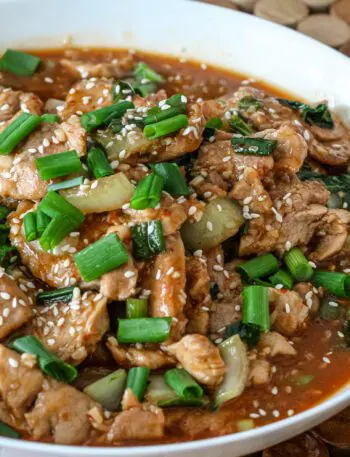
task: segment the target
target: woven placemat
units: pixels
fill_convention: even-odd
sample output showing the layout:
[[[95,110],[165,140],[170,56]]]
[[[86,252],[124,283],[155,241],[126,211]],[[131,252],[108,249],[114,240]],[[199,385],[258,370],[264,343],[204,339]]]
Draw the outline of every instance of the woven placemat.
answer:
[[[301,32],[311,36],[349,56],[350,56],[350,0],[198,0],[203,2],[217,5],[233,9],[241,10],[295,29]]]

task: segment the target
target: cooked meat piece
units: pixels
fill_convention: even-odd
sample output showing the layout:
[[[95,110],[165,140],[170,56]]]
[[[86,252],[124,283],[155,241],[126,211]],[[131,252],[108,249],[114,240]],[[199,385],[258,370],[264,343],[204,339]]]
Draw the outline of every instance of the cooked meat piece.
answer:
[[[314,125],[310,129],[312,133],[309,143],[309,155],[313,158],[324,164],[334,166],[346,164],[349,162],[350,156],[350,137],[344,126],[335,118],[335,127],[332,129],[325,129]]]
[[[134,63],[132,55],[127,55],[120,58],[115,58],[111,61],[99,62],[88,62],[81,60],[60,59],[60,64],[68,71],[76,77],[80,77],[84,79],[91,78],[114,78],[119,79],[132,69]]]
[[[52,437],[54,443],[72,445],[82,444],[89,436],[92,430],[89,420],[88,415],[89,410],[98,406],[91,398],[67,384],[62,384],[48,379],[44,384],[44,390],[38,395],[33,410],[25,416],[33,438],[37,440]]]
[[[210,314],[210,334],[220,333],[228,326],[234,322],[241,320],[241,314],[242,296],[238,295],[234,300],[229,302],[221,301],[214,301]]]
[[[252,168],[245,168],[241,176],[241,178],[235,185],[229,196],[240,203],[243,207],[243,210],[246,216],[251,213],[256,213],[261,214],[266,213],[270,213],[273,205],[270,197],[268,193],[265,189],[260,179],[256,170]]]
[[[303,136],[296,131],[291,122],[285,122],[276,130],[270,129],[262,132],[257,136],[265,139],[278,141],[277,146],[273,154],[275,161],[274,169],[278,172],[290,172],[297,173],[303,165],[303,163],[307,156],[308,148],[307,144]]]
[[[304,304],[301,297],[296,292],[287,290],[280,290],[273,288],[269,288],[269,298],[270,308],[272,311],[270,316],[271,328],[287,336],[291,336],[297,331],[304,327],[309,311],[308,307]]]
[[[319,309],[320,303],[318,295],[314,292],[314,288],[312,284],[310,283],[302,282],[298,282],[294,287],[294,289],[305,302],[310,310],[310,314],[315,315],[316,315]]]
[[[109,337],[106,344],[117,364],[129,369],[133,366],[144,366],[153,370],[155,370],[164,367],[175,365],[175,359],[161,350],[158,346],[140,348],[127,345],[120,345],[114,337]]]
[[[196,334],[186,335],[178,342],[168,346],[164,346],[164,350],[174,355],[184,368],[199,382],[209,387],[214,387],[221,384],[226,370],[225,364],[220,355],[218,348],[212,344],[208,338],[202,335]]]
[[[79,288],[75,288],[73,299],[68,303],[54,303],[48,306],[38,306],[35,310],[35,317],[31,325],[27,327],[27,332],[36,336],[53,352],[62,359],[74,365],[80,364],[89,354],[93,353],[97,345],[109,328],[109,319],[107,309],[107,299],[100,294],[93,292],[85,292],[81,297]]]
[[[64,119],[68,119],[71,115],[76,114],[80,115],[112,104],[112,82],[103,79],[92,80],[83,80],[76,83],[70,90],[67,96],[63,110],[60,115]]]
[[[210,279],[208,274],[206,262],[204,257],[191,256],[186,258],[186,287],[187,299],[185,313],[188,319],[188,324],[186,329],[187,333],[197,333],[206,335],[208,331],[209,321],[209,316],[208,312],[211,307],[211,300],[209,284]]]
[[[128,262],[120,267],[109,272],[103,275],[100,280],[100,292],[106,297],[111,300],[123,301],[135,294],[135,290],[138,278],[138,270],[136,267],[131,255],[129,253],[129,258]]]
[[[78,116],[71,116],[67,121],[60,124],[43,123],[16,149],[14,153],[9,156],[1,156],[0,161],[0,196],[21,200],[39,200],[45,195],[47,188],[47,182],[41,180],[39,176],[35,162],[36,158],[67,151],[74,149],[81,155],[84,155],[86,150],[86,132],[81,126]]]
[[[6,88],[0,85],[0,106],[2,107],[0,113],[0,132],[4,126],[9,125],[2,122],[10,121],[17,113],[24,112],[29,112],[33,114],[42,114],[43,105],[41,101],[35,94],[31,93],[27,93],[20,91],[13,90],[10,88]]]
[[[258,347],[259,351],[266,355],[270,357],[274,357],[278,355],[290,355],[292,356],[297,354],[297,352],[287,339],[279,333],[274,331],[262,334]]]
[[[11,350],[0,344],[0,394],[6,406],[13,415],[17,418],[23,418],[24,413],[28,411],[39,392],[41,391],[44,380],[44,376],[40,370],[36,368],[28,368],[23,362],[20,355],[16,352]]]
[[[254,386],[259,386],[264,384],[268,384],[271,378],[271,367],[270,363],[266,360],[259,359],[251,360],[249,375],[249,379],[250,383]]]
[[[184,291],[186,278],[184,246],[180,234],[176,233],[167,237],[166,242],[166,251],[157,256],[154,262],[152,273],[150,289],[151,289],[150,302],[150,313],[152,317],[172,317],[177,319],[173,321],[171,339],[179,339],[184,331],[187,321],[184,315],[184,305],[186,301],[186,296]]]
[[[348,226],[342,222],[340,218],[343,215],[338,216],[336,210],[327,212],[320,222],[316,231],[318,242],[316,250],[309,256],[310,260],[317,261],[322,261],[333,257],[341,251],[346,241],[348,234]]]
[[[159,220],[162,222],[163,230],[165,236],[173,234],[178,230],[188,217],[185,205],[177,202],[171,196],[163,196],[160,203],[160,208],[149,208],[142,210],[137,210],[130,208],[126,208],[122,211],[129,216],[132,223],[139,223],[154,220]]]
[[[249,220],[248,230],[247,233],[241,236],[239,246],[239,256],[248,256],[254,254],[258,254],[258,255],[272,251],[274,251],[275,247],[280,235],[279,230],[281,225],[276,220],[276,216],[272,214]]]
[[[108,432],[107,437],[108,441],[112,443],[116,443],[119,441],[142,440],[147,440],[160,438],[164,436],[165,419],[162,409],[159,408],[152,405],[143,405],[142,407],[129,409],[118,414]]]
[[[60,288],[73,285],[80,281],[80,275],[76,267],[72,254],[86,246],[86,239],[88,244],[97,241],[100,237],[106,233],[111,224],[106,221],[105,215],[90,215],[85,218],[85,221],[79,229],[81,232],[74,232],[65,238],[60,245],[56,247],[51,251],[43,251],[38,240],[29,242],[25,238],[23,226],[23,217],[26,212],[34,209],[33,204],[25,201],[19,204],[17,210],[11,213],[8,219],[10,226],[10,238],[11,242],[18,250],[23,264],[26,265],[34,276],[51,286]]]
[[[264,451],[262,457],[329,457],[329,453],[327,447],[323,442],[319,440],[313,435],[309,433],[305,433],[283,443],[281,443]]]
[[[13,279],[0,270],[0,341],[16,330],[26,323],[32,318],[32,306],[27,294],[23,292]]]

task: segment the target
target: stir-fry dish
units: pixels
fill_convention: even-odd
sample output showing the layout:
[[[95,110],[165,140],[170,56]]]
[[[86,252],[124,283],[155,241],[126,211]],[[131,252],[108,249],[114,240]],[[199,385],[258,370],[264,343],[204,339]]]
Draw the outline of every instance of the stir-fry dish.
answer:
[[[346,384],[350,377],[350,239],[348,232],[350,221],[350,133],[324,101],[312,105],[225,71],[178,59],[125,51],[64,49],[55,51],[25,52],[9,49],[0,58],[0,340],[0,434],[9,437],[71,445],[117,446],[186,441],[244,431],[292,416],[320,402]]]

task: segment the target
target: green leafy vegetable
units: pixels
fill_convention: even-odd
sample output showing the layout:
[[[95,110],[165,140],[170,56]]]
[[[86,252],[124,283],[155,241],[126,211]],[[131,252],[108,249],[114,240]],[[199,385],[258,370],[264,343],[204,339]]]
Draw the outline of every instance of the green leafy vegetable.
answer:
[[[291,108],[299,111],[303,120],[307,123],[311,125],[316,125],[322,128],[331,129],[335,126],[330,112],[327,105],[323,103],[319,104],[315,107],[299,102],[280,98],[278,101],[283,104]]]
[[[231,128],[236,132],[245,136],[249,135],[253,133],[253,131],[251,128],[244,120],[239,114],[240,113],[236,112],[234,113],[233,113],[229,122]]]
[[[246,96],[242,98],[241,98],[238,105],[239,109],[244,111],[251,110],[258,110],[258,109],[263,107],[263,106],[262,102],[256,99],[255,97],[251,96]]]

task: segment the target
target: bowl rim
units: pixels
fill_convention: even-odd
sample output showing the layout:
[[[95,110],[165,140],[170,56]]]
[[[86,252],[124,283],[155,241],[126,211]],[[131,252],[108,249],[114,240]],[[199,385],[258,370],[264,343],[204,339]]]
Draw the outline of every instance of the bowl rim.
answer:
[[[113,456],[134,457],[136,453],[139,456],[169,455],[177,453],[208,449],[251,439],[258,439],[270,434],[279,432],[288,427],[306,422],[317,417],[321,417],[320,422],[342,408],[350,405],[350,381],[325,399],[308,409],[294,415],[251,430],[197,440],[171,443],[167,444],[113,447],[66,445],[47,443],[0,437],[0,447],[16,450],[29,451],[47,455],[52,452],[61,456],[71,453],[77,456]],[[341,65],[350,62],[348,57],[310,37],[283,26],[240,11],[230,10],[222,6],[205,3],[199,1],[177,0],[177,3],[190,3],[192,7],[203,9],[213,9],[225,10],[225,14],[236,15],[243,15],[253,22],[263,23],[277,35],[284,35],[286,39],[296,37],[310,46],[317,47],[327,56],[339,61]],[[0,0],[0,11],[2,5],[11,4],[18,7],[22,3],[39,3],[39,0]],[[284,90],[287,88],[280,87],[276,83],[271,84]],[[268,83],[270,81],[259,78],[259,79]],[[173,58],[176,54],[169,53]],[[186,56],[190,61],[192,56]],[[225,65],[218,67],[225,69]]]

